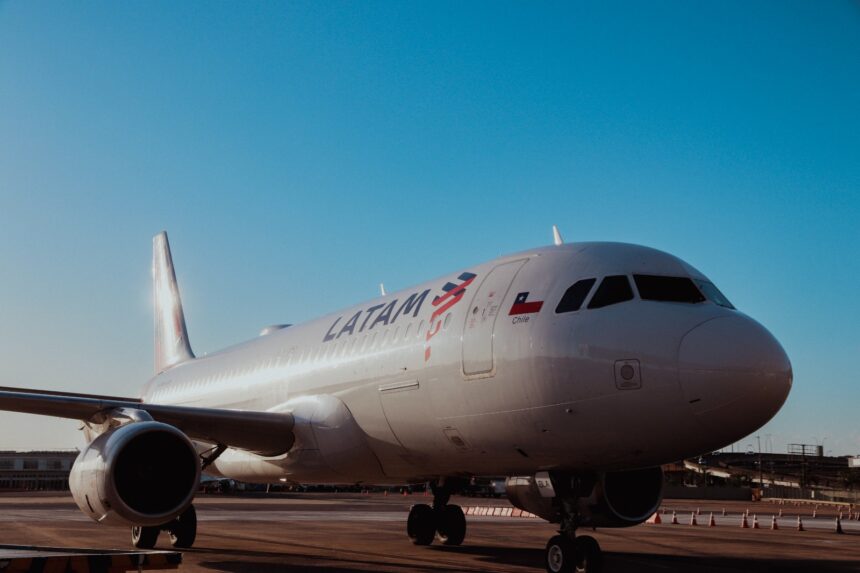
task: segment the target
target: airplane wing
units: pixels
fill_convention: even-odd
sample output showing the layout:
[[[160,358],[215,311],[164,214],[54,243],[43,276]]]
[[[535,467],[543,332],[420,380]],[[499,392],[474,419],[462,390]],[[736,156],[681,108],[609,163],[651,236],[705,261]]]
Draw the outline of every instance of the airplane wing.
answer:
[[[278,455],[290,450],[294,441],[293,429],[294,417],[288,413],[260,412],[142,403],[139,399],[14,388],[0,387],[0,410],[52,416],[100,423],[111,416],[111,410],[125,408],[147,412],[154,420],[174,426],[186,434],[189,438],[245,450],[264,456]]]

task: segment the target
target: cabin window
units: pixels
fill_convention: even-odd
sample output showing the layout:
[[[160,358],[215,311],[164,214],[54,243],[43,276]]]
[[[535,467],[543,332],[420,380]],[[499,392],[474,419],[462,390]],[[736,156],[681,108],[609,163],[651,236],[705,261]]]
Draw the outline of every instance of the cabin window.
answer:
[[[714,284],[703,280],[694,280],[696,284],[707,299],[718,305],[734,310],[735,308],[731,303]]]
[[[686,277],[677,277],[634,274],[634,279],[641,299],[655,301],[689,303],[699,303],[705,301],[705,298],[692,280]]]
[[[557,307],[555,313],[562,313],[578,311],[581,307],[596,281],[595,277],[578,281],[573,285],[567,289]]]
[[[606,276],[600,284],[588,305],[588,309],[596,309],[619,303],[633,299],[633,292],[628,279],[625,275]]]

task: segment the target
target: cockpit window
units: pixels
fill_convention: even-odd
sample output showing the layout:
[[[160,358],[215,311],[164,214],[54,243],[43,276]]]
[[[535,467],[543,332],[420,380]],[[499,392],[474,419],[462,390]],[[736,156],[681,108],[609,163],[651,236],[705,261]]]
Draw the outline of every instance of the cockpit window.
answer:
[[[711,301],[718,305],[734,310],[735,308],[730,302],[716,286],[708,281],[700,280],[696,280],[694,281],[704,295]]]
[[[641,299],[646,300],[669,302],[692,303],[704,302],[706,298],[689,277],[678,277],[647,275],[635,274],[634,279]]]
[[[596,291],[588,305],[588,309],[593,309],[600,308],[633,299],[633,293],[627,276],[623,275],[605,277]]]
[[[555,311],[557,313],[562,313],[578,311],[581,307],[596,281],[595,277],[581,280],[577,282],[566,290]]]

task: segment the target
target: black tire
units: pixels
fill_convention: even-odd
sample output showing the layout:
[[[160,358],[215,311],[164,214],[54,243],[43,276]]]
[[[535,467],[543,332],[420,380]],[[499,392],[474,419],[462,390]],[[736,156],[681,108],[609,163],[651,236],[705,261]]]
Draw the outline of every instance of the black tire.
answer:
[[[172,547],[177,548],[191,548],[196,538],[197,524],[196,511],[193,504],[175,520],[170,525],[167,529]]]
[[[603,568],[603,554],[597,541],[592,536],[578,536],[574,541],[574,545],[576,553],[576,562],[574,570],[580,573],[600,573]]]
[[[161,529],[157,527],[149,527],[135,526],[131,528],[131,537],[133,546],[138,549],[152,549],[156,543]]]
[[[409,537],[415,545],[428,545],[432,544],[436,531],[436,514],[430,506],[425,504],[418,504],[411,508],[407,521],[407,533]]]
[[[547,573],[573,573],[576,560],[574,544],[567,536],[561,535],[556,535],[549,540],[546,547],[545,562]]]
[[[465,516],[460,506],[451,504],[444,506],[439,515],[439,521],[437,529],[437,537],[444,545],[453,546],[461,545],[465,537],[466,531],[466,523]]]

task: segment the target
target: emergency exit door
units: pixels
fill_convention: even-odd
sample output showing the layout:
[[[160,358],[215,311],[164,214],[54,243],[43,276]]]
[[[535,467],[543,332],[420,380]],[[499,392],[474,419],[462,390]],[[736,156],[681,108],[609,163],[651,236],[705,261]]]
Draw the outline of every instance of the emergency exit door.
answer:
[[[492,373],[494,364],[494,330],[498,315],[503,312],[503,302],[517,273],[527,260],[523,259],[494,267],[485,278],[476,292],[467,313],[462,342],[462,357],[464,374],[469,375]]]

